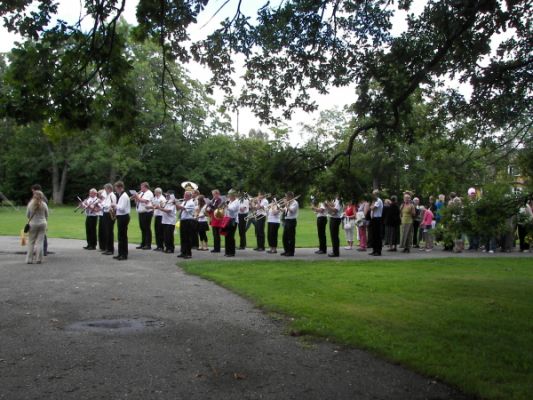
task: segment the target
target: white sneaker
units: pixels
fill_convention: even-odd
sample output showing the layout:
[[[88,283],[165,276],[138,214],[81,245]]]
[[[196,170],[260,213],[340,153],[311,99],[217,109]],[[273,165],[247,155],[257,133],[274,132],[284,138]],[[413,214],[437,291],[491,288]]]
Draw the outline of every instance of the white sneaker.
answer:
[[[431,252],[433,250],[431,249],[426,249],[425,251],[427,252]]]
[[[352,250],[352,247],[346,246],[348,247],[344,247],[345,250]]]
[[[489,250],[489,253],[492,254],[494,253],[494,250]]]

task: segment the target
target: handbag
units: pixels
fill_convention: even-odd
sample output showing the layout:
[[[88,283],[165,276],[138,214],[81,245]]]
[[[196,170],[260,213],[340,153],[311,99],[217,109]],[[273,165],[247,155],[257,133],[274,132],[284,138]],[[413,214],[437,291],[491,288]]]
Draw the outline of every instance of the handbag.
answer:
[[[30,224],[29,224],[31,220],[33,217],[33,215],[31,215],[29,219],[28,220],[28,221],[24,227],[23,231],[25,232],[23,233],[28,233],[30,229]]]
[[[346,222],[344,225],[344,229],[346,229],[347,230],[352,229],[352,224],[350,222]]]

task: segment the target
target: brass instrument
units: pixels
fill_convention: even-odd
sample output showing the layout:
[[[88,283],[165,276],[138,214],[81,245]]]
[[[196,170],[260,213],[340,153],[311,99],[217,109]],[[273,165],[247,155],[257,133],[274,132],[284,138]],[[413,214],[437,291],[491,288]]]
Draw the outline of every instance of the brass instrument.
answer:
[[[190,181],[185,181],[181,183],[181,187],[186,191],[192,191],[197,190],[199,186],[195,183]]]
[[[78,199],[79,203],[77,207],[73,210],[74,213],[78,213],[77,212],[80,208],[83,211],[84,210],[83,205],[83,200],[78,196],[75,197]]]

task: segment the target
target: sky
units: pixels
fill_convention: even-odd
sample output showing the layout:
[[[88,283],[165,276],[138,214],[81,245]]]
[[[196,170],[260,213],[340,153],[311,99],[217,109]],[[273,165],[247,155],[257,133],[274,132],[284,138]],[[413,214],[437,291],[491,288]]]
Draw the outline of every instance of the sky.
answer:
[[[342,88],[332,88],[329,94],[325,95],[316,94],[312,97],[318,105],[318,110],[312,114],[296,109],[291,120],[284,121],[291,130],[289,138],[291,144],[296,145],[303,142],[306,138],[300,134],[300,125],[304,123],[308,124],[317,118],[320,111],[335,108],[341,109],[346,105],[355,102],[355,86],[350,86]],[[225,18],[234,14],[238,0],[231,0],[226,4],[226,0],[212,0],[201,14],[197,23],[190,32],[192,40],[202,39]],[[247,134],[250,129],[260,129],[268,132],[269,127],[261,124],[249,109],[240,108],[238,125],[240,134]],[[80,8],[80,1],[70,0],[58,0],[59,4],[58,16],[68,22],[78,21]],[[0,52],[6,52],[10,51],[14,43],[21,38],[9,32],[1,25],[0,30]],[[191,77],[205,83],[210,79],[211,73],[208,69],[197,64],[192,64],[187,67]],[[265,0],[242,0],[241,11],[246,15],[254,15],[255,11],[267,2]],[[131,24],[136,24],[135,10],[138,0],[127,0],[123,17]],[[393,20],[393,34],[398,34],[406,29],[405,12],[397,12]],[[425,4],[426,0],[414,0],[413,12],[419,13]],[[237,116],[234,112],[231,116],[233,129],[237,131]],[[221,92],[215,92],[214,97],[217,102],[221,102],[223,98]],[[274,6],[282,0],[271,0],[270,4]],[[225,6],[217,13],[222,5]]]

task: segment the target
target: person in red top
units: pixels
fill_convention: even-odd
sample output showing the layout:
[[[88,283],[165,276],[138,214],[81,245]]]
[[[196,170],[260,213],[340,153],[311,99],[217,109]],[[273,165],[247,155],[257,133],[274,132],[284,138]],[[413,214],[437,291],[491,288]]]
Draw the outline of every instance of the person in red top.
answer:
[[[354,203],[352,201],[348,201],[344,209],[344,229],[346,238],[348,245],[344,248],[347,250],[352,250],[354,241],[354,234],[356,211]]]

